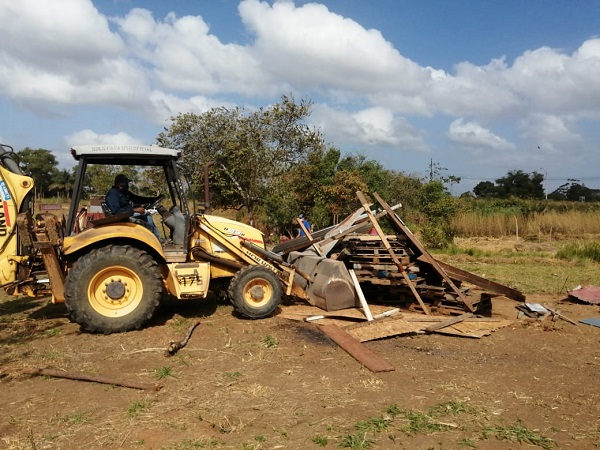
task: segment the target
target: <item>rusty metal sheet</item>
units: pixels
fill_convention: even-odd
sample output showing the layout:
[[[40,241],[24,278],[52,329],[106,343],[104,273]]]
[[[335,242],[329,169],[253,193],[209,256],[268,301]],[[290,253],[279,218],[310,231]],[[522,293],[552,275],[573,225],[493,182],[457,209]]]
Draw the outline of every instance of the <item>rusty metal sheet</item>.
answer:
[[[570,296],[578,300],[586,303],[595,304],[600,304],[600,286],[587,286],[580,288],[567,292]]]

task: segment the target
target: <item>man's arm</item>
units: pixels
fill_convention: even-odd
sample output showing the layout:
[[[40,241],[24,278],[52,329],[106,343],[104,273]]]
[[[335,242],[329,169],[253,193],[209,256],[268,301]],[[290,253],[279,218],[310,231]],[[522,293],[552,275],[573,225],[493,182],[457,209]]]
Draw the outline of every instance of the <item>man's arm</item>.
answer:
[[[105,202],[111,211],[115,214],[126,212],[133,214],[134,210],[132,206],[129,202],[126,197],[117,190],[113,188],[108,191],[105,198]]]
[[[145,204],[152,203],[158,199],[158,197],[148,197],[140,196],[131,192],[132,191],[128,191],[127,194],[127,198],[131,201],[132,201],[134,205],[141,205]]]

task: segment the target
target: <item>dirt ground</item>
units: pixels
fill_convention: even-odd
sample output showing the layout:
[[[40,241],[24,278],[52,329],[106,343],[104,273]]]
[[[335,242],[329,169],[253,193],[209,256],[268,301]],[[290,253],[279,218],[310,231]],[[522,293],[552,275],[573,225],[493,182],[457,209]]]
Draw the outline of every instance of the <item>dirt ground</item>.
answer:
[[[600,328],[547,319],[542,322],[517,318],[516,302],[499,296],[493,300],[494,317],[514,319],[513,324],[478,340],[436,334],[394,337],[364,343],[394,366],[392,372],[372,373],[324,335],[315,324],[276,317],[252,321],[235,317],[230,306],[212,300],[165,303],[154,323],[140,331],[107,336],[81,333],[77,325],[69,322],[64,306],[48,304],[48,299],[2,300],[0,307],[0,407],[0,449],[239,449],[244,450],[333,448],[372,449],[507,449],[532,447],[585,449],[600,447],[600,393],[597,386],[600,363]],[[24,369],[51,369],[66,373],[102,376],[117,382],[164,386],[158,391],[50,377],[23,375]],[[528,301],[555,306],[572,320],[600,316],[599,306],[582,305],[539,296],[528,296]],[[200,321],[187,345],[173,357],[164,355],[170,341],[180,341],[195,322]]]

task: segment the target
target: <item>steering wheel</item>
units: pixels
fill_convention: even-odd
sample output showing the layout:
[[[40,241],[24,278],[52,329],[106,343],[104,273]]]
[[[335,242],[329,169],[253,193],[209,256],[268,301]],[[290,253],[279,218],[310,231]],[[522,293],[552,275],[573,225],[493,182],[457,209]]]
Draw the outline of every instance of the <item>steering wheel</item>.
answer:
[[[157,209],[160,204],[165,197],[163,196],[165,195],[159,195],[156,200],[144,206],[144,209],[148,210],[149,209]]]

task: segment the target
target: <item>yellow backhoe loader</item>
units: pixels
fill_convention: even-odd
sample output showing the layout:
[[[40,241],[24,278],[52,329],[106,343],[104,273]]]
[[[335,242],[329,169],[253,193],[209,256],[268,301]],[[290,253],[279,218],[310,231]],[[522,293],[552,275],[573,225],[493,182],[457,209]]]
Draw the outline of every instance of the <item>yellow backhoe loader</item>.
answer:
[[[0,145],[0,285],[10,295],[51,296],[53,303],[65,303],[72,319],[86,331],[107,334],[139,329],[152,318],[164,293],[179,299],[205,299],[213,279],[229,280],[228,294],[236,311],[247,318],[261,318],[271,315],[279,305],[284,294],[305,298],[312,296],[326,296],[328,291],[343,303],[354,304],[356,294],[350,281],[304,273],[266,249],[262,233],[251,226],[221,217],[194,211],[188,202],[189,187],[178,166],[180,151],[154,146],[124,145],[88,145],[72,147],[71,154],[78,163],[68,216],[35,213],[33,179],[24,175],[16,161],[11,146]],[[165,232],[165,240],[160,240],[149,229],[127,214],[111,214],[108,210],[103,217],[85,220],[81,207],[84,194],[87,169],[93,165],[132,166],[137,170],[149,170],[164,177],[165,194],[155,205],[146,205],[146,209],[155,209]],[[318,290],[310,289],[318,277]]]

